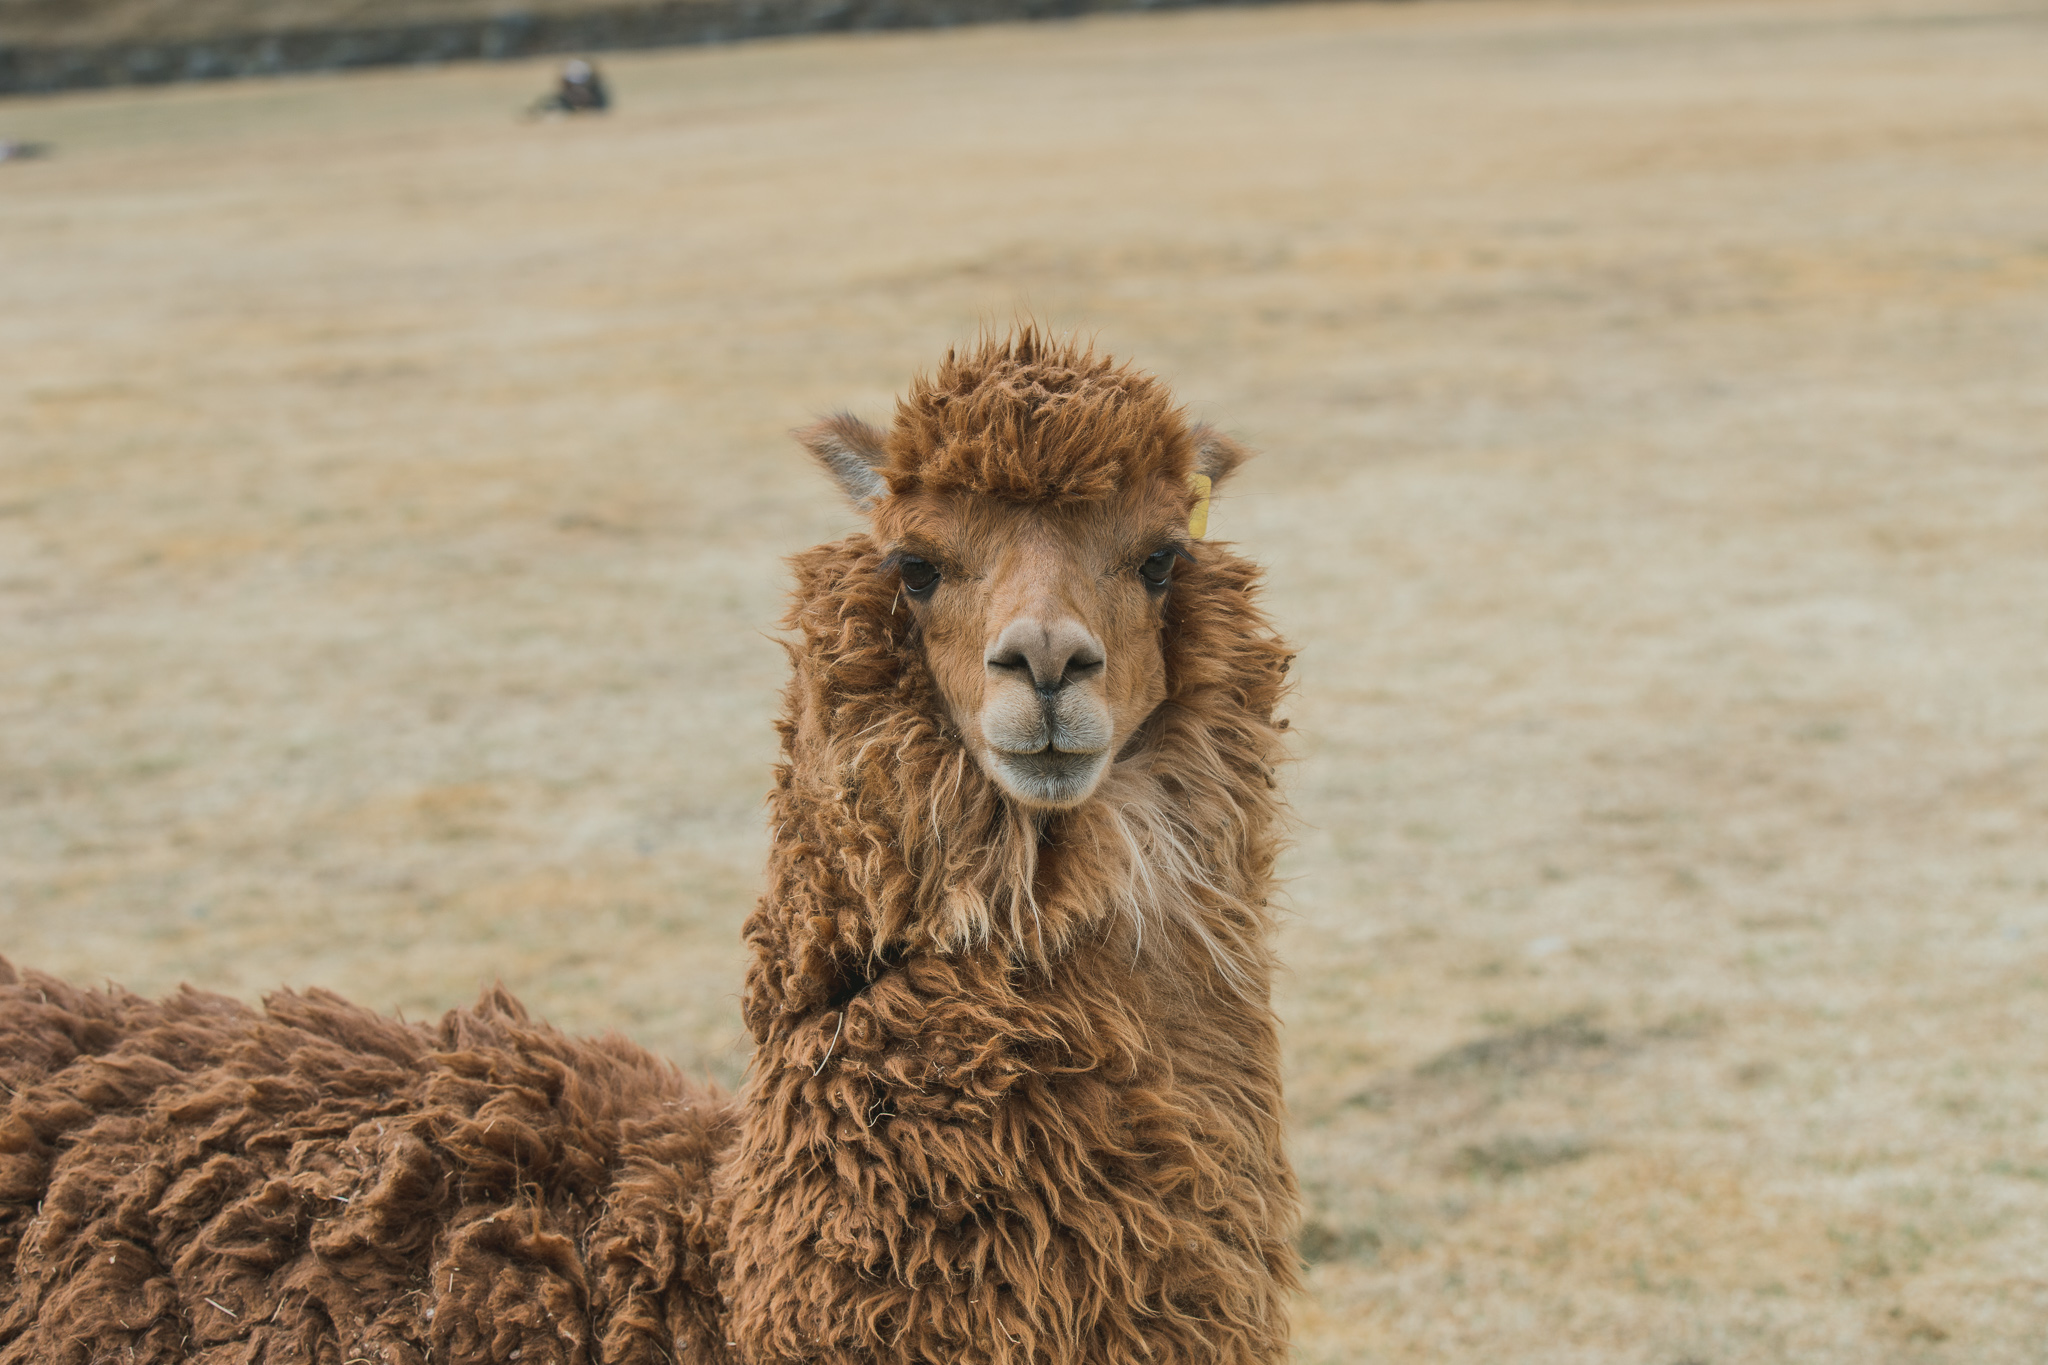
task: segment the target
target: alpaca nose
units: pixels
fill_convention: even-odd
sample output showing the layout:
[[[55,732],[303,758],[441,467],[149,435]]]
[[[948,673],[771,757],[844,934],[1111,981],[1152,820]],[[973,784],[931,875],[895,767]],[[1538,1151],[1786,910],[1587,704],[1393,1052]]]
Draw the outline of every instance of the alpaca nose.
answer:
[[[1069,618],[1048,624],[1033,618],[1013,619],[989,648],[984,658],[990,673],[1022,679],[1027,677],[1040,696],[1051,697],[1070,682],[1082,680],[1102,671],[1105,656],[1100,641],[1080,623]]]

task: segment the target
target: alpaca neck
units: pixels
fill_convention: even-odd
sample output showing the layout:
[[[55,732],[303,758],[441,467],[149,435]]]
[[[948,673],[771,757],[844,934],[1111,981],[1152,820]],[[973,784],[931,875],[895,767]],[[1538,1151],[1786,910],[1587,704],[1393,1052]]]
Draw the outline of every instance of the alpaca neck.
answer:
[[[1265,880],[1234,868],[1179,868],[1194,835],[1153,814],[1104,803],[1091,812],[1012,826],[1035,841],[985,865],[1028,871],[1031,881],[949,886],[947,894],[998,910],[967,946],[912,932],[865,942],[835,926],[890,923],[891,906],[861,897],[830,904],[817,895],[816,830],[800,833],[765,904],[805,906],[806,941],[759,926],[747,1005],[759,1046],[743,1099],[743,1133],[726,1181],[733,1238],[725,1280],[735,1339],[755,1360],[909,1361],[884,1344],[917,1325],[946,1324],[949,1360],[1272,1362],[1282,1351],[1292,1185],[1281,1148],[1277,1035],[1267,1002],[1263,915],[1245,893]],[[1114,788],[1127,796],[1149,784],[1134,774]]]

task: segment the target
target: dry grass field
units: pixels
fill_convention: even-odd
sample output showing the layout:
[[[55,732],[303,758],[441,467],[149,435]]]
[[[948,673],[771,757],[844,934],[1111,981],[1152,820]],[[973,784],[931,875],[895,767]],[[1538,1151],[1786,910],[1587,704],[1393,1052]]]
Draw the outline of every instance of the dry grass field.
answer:
[[[1030,310],[1168,375],[1193,408],[1262,449],[1211,523],[1271,566],[1271,606],[1300,647],[1286,1012],[1297,1154],[1310,1205],[1298,1354],[1305,1363],[2039,1365],[2048,1335],[2048,9],[2020,0],[1478,0],[1191,14],[624,55],[606,64],[622,107],[601,122],[519,123],[547,66],[482,66],[0,102],[0,135],[52,140],[55,158],[0,166],[0,943],[15,961],[149,991],[321,984],[417,1017],[465,1000],[495,976],[565,1026],[618,1029],[728,1080],[739,1071],[736,932],[761,860],[783,555],[850,525],[785,431],[832,406],[882,416],[905,377],[981,324]]]

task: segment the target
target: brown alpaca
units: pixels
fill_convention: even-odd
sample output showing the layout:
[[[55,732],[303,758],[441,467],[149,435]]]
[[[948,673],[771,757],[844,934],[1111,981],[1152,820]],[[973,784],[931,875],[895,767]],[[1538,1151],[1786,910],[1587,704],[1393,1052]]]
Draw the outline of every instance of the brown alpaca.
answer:
[[[323,995],[273,997],[263,1015],[193,992],[157,1004],[0,971],[0,1076],[11,1090],[0,1154],[0,1362],[122,1360],[917,1362],[1088,1365],[1277,1362],[1285,1353],[1295,1191],[1282,1146],[1276,1027],[1267,999],[1279,696],[1287,657],[1252,601],[1256,570],[1198,535],[1208,493],[1244,456],[1232,442],[1187,424],[1154,379],[1027,331],[955,358],[912,387],[887,435],[842,416],[803,434],[873,529],[799,555],[768,888],[745,929],[753,954],[743,1006],[758,1049],[737,1098],[710,1096],[628,1043],[565,1039],[497,995],[430,1028],[390,1022]]]

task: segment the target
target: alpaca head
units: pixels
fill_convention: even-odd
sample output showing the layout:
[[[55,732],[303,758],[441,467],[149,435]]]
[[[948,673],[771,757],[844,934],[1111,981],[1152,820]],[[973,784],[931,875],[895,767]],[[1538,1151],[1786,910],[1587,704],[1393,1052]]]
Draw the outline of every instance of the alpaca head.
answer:
[[[1083,804],[1170,689],[1162,640],[1177,562],[1192,559],[1211,489],[1246,457],[1235,442],[1186,421],[1157,380],[1078,346],[1052,342],[1028,328],[1013,337],[986,339],[970,355],[951,354],[934,375],[916,380],[886,433],[844,414],[798,433],[871,525],[897,583],[896,609],[914,614],[926,664],[964,744],[995,783],[1024,806],[1058,810]]]

